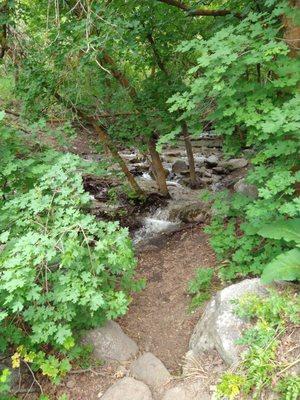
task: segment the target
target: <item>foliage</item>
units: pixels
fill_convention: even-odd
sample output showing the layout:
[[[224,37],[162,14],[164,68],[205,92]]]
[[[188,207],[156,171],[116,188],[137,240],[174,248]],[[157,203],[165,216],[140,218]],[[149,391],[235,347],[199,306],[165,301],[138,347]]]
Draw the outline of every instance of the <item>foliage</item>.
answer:
[[[245,383],[245,378],[239,375],[238,375],[231,373],[225,373],[222,377],[220,383],[218,384],[217,393],[218,395],[223,397],[224,396],[230,400],[234,399],[240,392],[241,388]]]
[[[276,388],[276,390],[280,393],[282,400],[296,400],[299,398],[300,390],[300,377],[286,377],[288,378],[283,378],[278,384]]]
[[[195,277],[189,281],[188,288],[188,293],[193,296],[190,306],[190,309],[193,310],[201,305],[202,303],[210,298],[210,294],[209,291],[214,272],[212,268],[198,268],[195,273]]]
[[[67,355],[76,344],[78,330],[95,326],[124,314],[130,301],[129,292],[143,287],[143,282],[134,282],[133,276],[136,263],[127,230],[119,228],[118,224],[98,221],[86,212],[89,205],[89,195],[84,192],[80,170],[82,163],[79,157],[69,154],[38,152],[36,157],[18,136],[14,137],[15,131],[2,124],[0,133],[6,162],[2,177],[2,199],[0,203],[0,238],[2,249],[0,256],[1,269],[0,274],[0,323],[1,329],[0,352],[4,352],[9,348],[15,349],[12,359],[13,367],[18,368],[21,362],[31,366],[33,371],[41,370],[42,374],[56,382],[71,368]]]
[[[10,379],[11,373],[9,369],[8,368],[4,368],[4,369],[0,371],[0,394],[3,394],[8,392],[10,388]]]
[[[232,195],[221,193],[216,195],[215,204],[211,225],[207,230],[212,236],[212,244],[217,253],[219,260],[227,260],[219,274],[225,280],[231,280],[237,277],[260,274],[268,262],[285,250],[289,248],[289,244],[261,239],[257,231],[268,222],[297,217],[300,211],[300,204],[295,191],[295,185],[299,178],[299,153],[300,149],[299,136],[300,123],[299,114],[300,99],[298,90],[299,80],[299,58],[290,58],[288,47],[281,38],[281,24],[278,16],[284,12],[288,12],[287,2],[261,2],[261,8],[264,12],[248,12],[247,17],[238,23],[226,23],[208,38],[198,37],[182,43],[178,48],[181,53],[196,57],[197,61],[186,75],[186,90],[176,94],[169,100],[171,111],[185,110],[181,117],[191,122],[195,129],[199,129],[199,117],[203,127],[207,121],[211,121],[217,133],[223,137],[225,149],[230,154],[240,153],[241,149],[246,146],[252,149],[251,166],[246,181],[257,186],[259,195],[257,199],[248,198],[239,194]]]
[[[257,233],[264,237],[275,239],[283,239],[286,241],[295,241],[297,248],[293,249],[278,256],[265,267],[262,276],[262,281],[265,283],[269,283],[275,280],[284,280],[289,281],[300,280],[300,218],[296,219],[292,219],[285,221],[283,221],[268,225],[262,227]]]
[[[240,394],[250,395],[254,399],[260,399],[265,390],[270,390],[279,391],[287,399],[294,399],[298,398],[300,391],[298,378],[291,375],[283,374],[284,370],[288,371],[289,366],[280,361],[278,353],[278,346],[289,328],[290,331],[300,323],[299,314],[299,297],[291,293],[280,293],[273,291],[269,296],[262,298],[256,295],[247,295],[238,301],[236,312],[241,318],[250,318],[255,320],[255,324],[250,328],[245,330],[242,337],[238,343],[247,346],[247,350],[243,353],[241,363],[236,369],[234,373],[229,372],[222,375],[220,382],[217,387],[217,392],[220,398],[226,396],[232,399],[236,398]]]

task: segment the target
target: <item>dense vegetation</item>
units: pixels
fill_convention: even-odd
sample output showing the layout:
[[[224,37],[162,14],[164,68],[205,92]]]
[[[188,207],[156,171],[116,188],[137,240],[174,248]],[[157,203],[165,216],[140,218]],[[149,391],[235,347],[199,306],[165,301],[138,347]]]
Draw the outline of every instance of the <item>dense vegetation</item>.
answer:
[[[213,202],[214,211],[210,226],[206,228],[221,266],[217,271],[224,282],[241,277],[262,275],[266,283],[279,278],[292,281],[300,278],[300,202],[299,198],[300,62],[298,55],[300,10],[298,1],[262,0],[191,1],[161,0],[96,1],[84,0],[0,0],[0,134],[1,156],[0,189],[0,264],[0,352],[13,351],[15,366],[21,358],[34,371],[40,371],[56,382],[71,368],[70,363],[77,353],[78,331],[102,323],[126,313],[132,290],[140,290],[144,283],[134,281],[135,258],[128,232],[116,223],[97,220],[88,213],[89,197],[83,189],[82,174],[93,171],[99,175],[107,175],[107,165],[84,163],[81,158],[51,149],[51,139],[66,149],[72,137],[86,130],[95,132],[99,139],[96,150],[109,152],[126,178],[136,199],[147,197],[119,154],[118,148],[135,146],[150,156],[159,193],[167,198],[169,194],[159,152],[162,145],[183,138],[188,153],[190,187],[198,186],[190,138],[211,127],[224,141],[226,155],[237,155],[247,147],[251,165],[246,180],[258,188],[258,198],[252,198],[223,191],[216,194],[203,194]],[[203,300],[208,297],[207,288],[213,274],[211,269],[205,272],[199,270],[188,291]],[[7,390],[8,373],[4,370],[0,379],[0,390]],[[48,122],[54,119],[64,120],[59,129],[52,130]],[[273,330],[276,322],[271,319],[267,321]]]

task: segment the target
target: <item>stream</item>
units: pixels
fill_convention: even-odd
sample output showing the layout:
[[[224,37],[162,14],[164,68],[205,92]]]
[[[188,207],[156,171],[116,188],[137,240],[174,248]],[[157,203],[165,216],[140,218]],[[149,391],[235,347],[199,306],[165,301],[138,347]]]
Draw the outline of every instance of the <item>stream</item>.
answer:
[[[233,189],[235,184],[244,176],[248,162],[245,158],[224,160],[221,148],[222,144],[219,138],[209,133],[192,140],[197,178],[199,188],[193,190],[189,186],[189,170],[184,143],[179,141],[176,145],[163,148],[161,155],[162,163],[167,175],[167,183],[171,198],[166,200],[159,197],[150,162],[146,156],[135,149],[121,151],[120,154],[125,161],[140,186],[150,197],[146,204],[133,204],[120,195],[115,204],[110,201],[109,192],[112,187],[116,189],[121,186],[120,182],[99,183],[92,177],[85,184],[86,190],[90,191],[93,201],[92,213],[99,217],[110,220],[119,220],[121,225],[128,227],[135,246],[142,246],[163,235],[181,229],[185,224],[205,223],[209,217],[209,205],[201,201],[201,192],[205,189],[215,192],[226,188]],[[112,165],[111,169],[117,169],[118,165]]]

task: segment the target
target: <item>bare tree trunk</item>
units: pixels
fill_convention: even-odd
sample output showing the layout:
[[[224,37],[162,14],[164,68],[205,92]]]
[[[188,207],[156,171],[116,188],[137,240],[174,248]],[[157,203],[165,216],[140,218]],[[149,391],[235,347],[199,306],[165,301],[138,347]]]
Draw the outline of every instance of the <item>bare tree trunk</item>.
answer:
[[[130,185],[135,192],[140,196],[144,195],[143,191],[138,184],[135,179],[133,175],[129,170],[125,162],[118,152],[114,144],[105,131],[94,121],[92,124],[93,127],[97,133],[101,141],[105,147],[109,150],[113,157],[119,165],[122,171],[125,175],[127,178]]]
[[[284,35],[284,39],[289,47],[291,52],[289,53],[290,57],[295,58],[299,57],[300,47],[300,25],[291,17],[283,16],[283,21],[285,30]],[[290,0],[290,6],[298,11],[299,11],[300,7],[300,0]],[[294,186],[295,192],[296,197],[300,195],[300,182],[296,182]],[[292,170],[295,172],[299,171],[299,166],[295,166]],[[296,12],[295,13],[295,20],[296,18]],[[299,90],[299,84],[298,87]]]
[[[111,139],[105,130],[99,125],[94,117],[88,115],[84,112],[72,104],[68,106],[76,114],[84,121],[92,126],[98,135],[100,140],[103,145],[105,149],[108,149],[113,157],[119,165],[122,171],[127,178],[130,185],[135,192],[140,196],[144,195],[144,193],[129,170],[125,162],[118,152],[116,147]],[[56,99],[68,107],[67,103],[57,92],[54,95]]]
[[[156,141],[154,137],[153,137],[149,139],[148,143],[149,151],[151,158],[153,167],[155,172],[155,176],[158,187],[160,194],[166,197],[170,197],[166,181],[166,176],[164,168],[161,160],[159,154],[156,149]]]
[[[285,40],[290,49],[290,55],[291,57],[295,57],[299,54],[300,46],[300,27],[295,20],[296,19],[296,12],[295,13],[295,19],[293,17],[287,16],[283,16],[283,21],[285,30],[284,37]],[[300,0],[291,0],[290,3],[291,8],[298,9],[294,11],[296,11],[299,11],[300,7]]]
[[[4,57],[5,53],[8,49],[7,42],[7,25],[6,23],[2,23],[4,24],[0,25],[0,59]],[[0,7],[0,17],[5,21],[6,18],[9,10],[8,9],[8,1],[6,0],[4,1],[3,1]]]
[[[195,164],[192,146],[191,143],[188,132],[188,128],[187,124],[184,120],[182,123],[182,134],[184,141],[188,160],[190,177],[190,184],[192,188],[196,188],[197,184],[197,180],[195,168]]]

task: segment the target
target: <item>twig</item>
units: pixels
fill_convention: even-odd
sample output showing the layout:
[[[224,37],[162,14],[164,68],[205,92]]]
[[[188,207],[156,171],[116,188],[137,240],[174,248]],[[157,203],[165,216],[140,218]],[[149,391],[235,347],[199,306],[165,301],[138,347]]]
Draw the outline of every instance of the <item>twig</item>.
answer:
[[[43,394],[43,389],[42,387],[36,378],[34,373],[28,363],[24,360],[22,360],[25,364],[29,370],[32,376],[34,381],[38,386],[40,390],[41,394]]]
[[[96,375],[106,377],[104,376],[108,376],[106,374],[99,372],[98,372],[91,368],[86,368],[88,369],[72,370],[68,373],[71,374],[81,374],[90,372]]]
[[[280,370],[278,374],[281,374],[289,369],[295,365],[300,362],[300,356],[299,358],[290,364],[282,370],[281,371]]]

